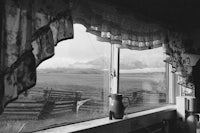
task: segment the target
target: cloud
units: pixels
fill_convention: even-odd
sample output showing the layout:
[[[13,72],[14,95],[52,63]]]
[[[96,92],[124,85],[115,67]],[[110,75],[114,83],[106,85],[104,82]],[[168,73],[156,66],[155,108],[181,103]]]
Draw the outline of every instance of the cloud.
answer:
[[[72,59],[68,58],[56,57],[49,59],[43,62],[39,65],[39,69],[42,68],[54,68],[65,67],[69,67],[70,65],[75,63],[76,61]]]

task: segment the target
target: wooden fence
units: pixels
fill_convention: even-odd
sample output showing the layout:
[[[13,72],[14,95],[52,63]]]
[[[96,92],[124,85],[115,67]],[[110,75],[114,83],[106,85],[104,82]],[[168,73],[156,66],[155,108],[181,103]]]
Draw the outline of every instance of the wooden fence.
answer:
[[[44,96],[46,100],[45,106],[46,106],[43,110],[40,115],[41,117],[39,118],[46,118],[47,114],[50,117],[57,116],[57,115],[69,112],[72,112],[77,113],[79,111],[79,107],[89,100],[90,99],[83,99],[81,98],[82,94],[82,92],[78,91],[68,91],[54,90],[50,89],[52,90],[45,90],[45,92]]]
[[[160,93],[149,91],[144,90],[140,90],[138,91],[134,91],[136,92],[130,91],[122,92],[122,93],[125,97],[129,97],[131,104],[133,104],[135,106],[143,104],[159,103],[165,103],[166,101],[166,94],[164,93]]]
[[[3,114],[0,118],[2,119],[0,120],[29,120],[38,119],[38,115],[39,116],[41,111],[42,111],[44,105],[42,101],[28,100],[24,100],[20,99],[18,100],[17,100],[7,105]]]
[[[83,92],[85,93],[78,91],[63,91],[59,90],[47,89],[37,88],[39,89],[33,89],[29,91],[26,95],[27,96],[22,96],[17,100],[9,104],[8,105],[5,109],[4,113],[0,116],[0,120],[31,120],[51,118],[66,113],[70,112],[71,113],[77,113],[81,111],[94,112],[101,112],[105,110],[105,107],[107,110],[108,104],[108,100],[105,101],[105,95],[102,91],[96,92]],[[162,93],[155,93],[148,91],[141,90],[136,92],[130,91],[122,92],[122,93],[125,97],[129,97],[129,98],[131,102],[134,106],[140,105],[144,103],[157,102],[166,102],[166,94]]]
[[[58,115],[61,114],[69,112],[73,113],[77,113],[82,105],[91,99],[83,99],[81,98],[82,94],[82,92],[78,91],[64,91],[49,89],[45,89],[39,88],[37,89],[33,89],[29,91],[26,95],[26,96],[22,95],[15,101],[9,104],[8,105],[5,109],[4,113],[0,116],[0,120],[29,120],[44,119],[53,117]]]

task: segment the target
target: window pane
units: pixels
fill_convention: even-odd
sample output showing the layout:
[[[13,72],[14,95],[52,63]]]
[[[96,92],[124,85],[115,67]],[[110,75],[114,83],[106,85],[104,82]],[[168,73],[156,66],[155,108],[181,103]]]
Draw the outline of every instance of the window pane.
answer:
[[[155,49],[142,51],[138,51],[126,49],[121,49],[120,52],[120,76],[119,89],[120,93],[121,93],[126,96],[129,97],[130,102],[128,108],[127,106],[126,112],[135,112],[149,109],[165,105],[167,103],[168,91],[166,76],[166,65],[163,61],[165,58],[164,52],[162,48],[157,48]],[[124,100],[125,104],[128,104],[127,101]]]
[[[37,73],[37,85],[19,97],[19,99],[8,105],[3,115],[1,116],[0,121],[4,121],[5,125],[1,128],[0,132],[9,129],[8,133],[20,131],[24,132],[29,132],[44,128],[58,124],[57,126],[62,123],[67,124],[108,116],[108,91],[109,79],[108,79],[110,52],[110,44],[96,41],[96,36],[86,33],[86,28],[81,25],[75,24],[74,27],[75,35],[74,39],[61,42],[56,48],[54,57],[42,63],[39,67]]]

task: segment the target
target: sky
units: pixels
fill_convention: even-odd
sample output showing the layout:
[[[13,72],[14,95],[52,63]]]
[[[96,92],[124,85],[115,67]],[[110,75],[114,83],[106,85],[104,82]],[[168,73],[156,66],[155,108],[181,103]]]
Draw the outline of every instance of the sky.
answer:
[[[46,68],[50,67],[51,68],[62,67],[66,67],[70,65],[71,64],[78,62],[86,62],[100,57],[101,55],[102,57],[104,56],[108,57],[110,54],[110,43],[100,42],[96,40],[96,36],[86,32],[86,28],[82,25],[78,24],[74,24],[74,38],[60,42],[58,44],[55,48],[55,54],[51,59],[47,60],[40,65],[39,68]]]
[[[110,47],[111,47],[109,43],[97,41],[96,36],[86,32],[86,28],[82,25],[78,24],[74,24],[74,38],[60,42],[58,44],[55,48],[55,55],[51,58],[47,60],[40,64],[39,68],[57,68],[62,67],[60,68],[68,67],[73,64],[76,63],[85,63],[89,61],[97,59],[101,57],[104,57],[109,58],[110,54]],[[157,49],[141,51],[136,51],[125,49],[121,50],[120,55],[121,53],[121,59],[134,60],[144,61],[148,64],[151,65],[152,63],[156,63],[158,59],[159,60],[162,59],[161,55],[163,52],[162,48],[155,48]]]

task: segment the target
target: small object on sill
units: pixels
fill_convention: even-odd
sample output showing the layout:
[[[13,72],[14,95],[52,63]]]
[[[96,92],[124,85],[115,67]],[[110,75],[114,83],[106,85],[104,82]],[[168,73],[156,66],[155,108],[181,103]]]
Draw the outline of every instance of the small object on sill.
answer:
[[[126,106],[124,106],[123,102],[122,101],[123,98],[127,98],[129,103],[129,98],[127,97],[123,97],[122,94],[112,94],[108,96],[111,97],[110,106],[109,119],[112,119],[112,117],[115,119],[123,119],[124,115],[124,110],[125,112],[126,107],[128,107],[129,104]]]

